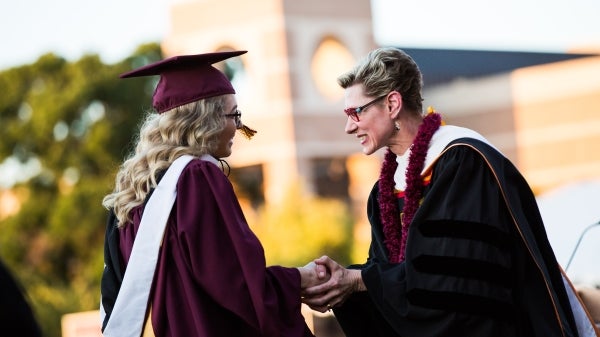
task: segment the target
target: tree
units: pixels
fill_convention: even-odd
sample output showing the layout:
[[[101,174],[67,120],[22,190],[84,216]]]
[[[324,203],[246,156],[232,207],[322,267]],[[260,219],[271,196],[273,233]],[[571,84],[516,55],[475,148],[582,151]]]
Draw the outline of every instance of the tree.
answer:
[[[130,148],[132,135],[150,99],[154,83],[152,79],[117,80],[119,74],[142,64],[162,59],[158,44],[147,44],[139,47],[133,55],[114,65],[103,64],[97,55],[88,55],[73,63],[52,54],[43,55],[33,64],[13,68],[0,73],[0,136],[0,157],[4,166],[16,167],[19,175],[12,177],[2,176],[2,183],[20,199],[19,213],[3,218],[0,212],[0,254],[22,282],[30,298],[43,330],[50,337],[60,337],[60,317],[66,313],[97,309],[99,304],[99,286],[103,261],[103,245],[106,214],[101,205],[101,200],[112,188],[117,167]]]
[[[260,207],[255,217],[249,219],[252,230],[256,233],[264,247],[267,264],[274,264],[288,266],[301,266],[324,254],[328,255],[343,265],[349,263],[352,243],[348,238],[352,237],[352,227],[353,221],[347,206],[344,202],[334,199],[320,198],[308,195],[299,184],[289,188],[281,204],[274,205],[267,204]]]

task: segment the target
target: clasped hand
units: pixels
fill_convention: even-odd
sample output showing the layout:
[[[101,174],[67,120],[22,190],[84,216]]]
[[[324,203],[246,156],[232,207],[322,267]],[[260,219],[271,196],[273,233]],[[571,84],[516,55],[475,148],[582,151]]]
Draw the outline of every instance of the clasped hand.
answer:
[[[366,290],[363,283],[360,270],[353,270],[345,268],[332,259],[327,256],[322,256],[301,268],[302,282],[302,302],[306,304],[315,311],[324,312],[342,304],[353,292],[358,291]]]

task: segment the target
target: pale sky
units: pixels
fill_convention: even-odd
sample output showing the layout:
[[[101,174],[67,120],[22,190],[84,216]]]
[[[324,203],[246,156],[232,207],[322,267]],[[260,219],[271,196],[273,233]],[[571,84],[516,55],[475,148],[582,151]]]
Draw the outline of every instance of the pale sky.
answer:
[[[416,1],[380,0],[372,0],[374,16],[382,16],[382,21],[374,20],[374,27],[378,39],[416,47],[455,48],[530,51],[563,52],[575,47],[595,45],[596,50],[600,49],[600,22],[597,18],[600,14],[600,0],[512,0],[492,1],[470,0],[420,0]]]
[[[375,39],[381,45],[392,45],[404,47],[451,48],[563,52],[575,47],[594,45],[598,50],[600,46],[600,0],[507,0],[498,1],[464,0],[410,0],[372,0]],[[169,26],[169,4],[182,0],[105,0],[101,1],[79,0],[21,0],[17,1],[4,1],[0,8],[0,42],[3,46],[0,56],[0,69],[34,62],[42,53],[51,52],[71,60],[76,60],[85,53],[98,53],[106,63],[116,62],[131,54],[140,43],[160,41],[167,33]]]

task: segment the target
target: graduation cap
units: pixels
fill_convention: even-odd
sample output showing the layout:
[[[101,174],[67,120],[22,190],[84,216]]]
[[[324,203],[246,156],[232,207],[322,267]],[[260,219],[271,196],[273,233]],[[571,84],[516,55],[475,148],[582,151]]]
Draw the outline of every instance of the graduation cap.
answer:
[[[153,95],[153,107],[159,114],[176,107],[202,99],[227,94],[236,94],[230,81],[223,72],[215,68],[212,64],[246,53],[248,51],[231,51],[229,52],[219,52],[176,56],[159,61],[122,74],[120,78],[142,77],[160,75],[159,81]],[[241,131],[248,139],[257,132],[243,125]]]

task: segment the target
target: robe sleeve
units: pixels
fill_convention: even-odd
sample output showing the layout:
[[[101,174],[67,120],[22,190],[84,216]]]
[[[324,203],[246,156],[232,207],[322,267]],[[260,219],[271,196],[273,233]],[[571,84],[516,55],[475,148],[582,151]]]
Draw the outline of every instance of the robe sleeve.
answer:
[[[108,213],[106,226],[104,246],[104,267],[101,280],[101,301],[100,306],[102,330],[105,328],[113,310],[123,277],[121,269],[119,254],[119,232],[117,226],[117,220],[114,213],[111,209]]]
[[[275,266],[267,267],[262,246],[258,239],[248,226],[230,182],[217,167],[210,163],[202,161],[193,161],[182,173],[177,186],[176,216],[178,244],[185,262],[197,284],[217,303],[237,316],[260,332],[261,336],[305,336],[307,328],[300,310],[300,275],[298,269]]]

